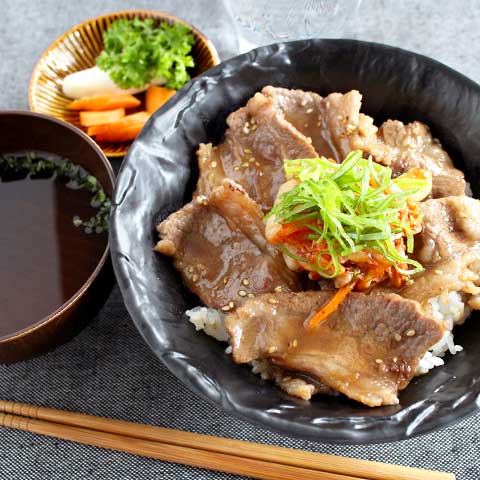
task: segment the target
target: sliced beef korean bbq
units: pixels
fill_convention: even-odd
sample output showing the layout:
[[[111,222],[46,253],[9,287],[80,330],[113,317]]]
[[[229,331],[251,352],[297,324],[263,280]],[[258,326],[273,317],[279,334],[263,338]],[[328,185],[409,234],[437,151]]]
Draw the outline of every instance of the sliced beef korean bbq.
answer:
[[[309,139],[298,131],[285,117],[282,111],[276,107],[274,101],[259,92],[245,106],[229,115],[227,120],[228,128],[225,135],[225,141],[220,145],[214,147],[210,144],[201,144],[197,153],[200,173],[196,195],[208,195],[225,177],[233,180],[243,187],[253,200],[257,202],[265,213],[271,208],[279,187],[285,180],[282,161],[286,158],[312,158],[318,156]]]
[[[351,91],[345,94],[333,93],[324,98],[313,92],[307,92],[300,90],[292,90],[267,86],[262,90],[262,94],[273,99],[275,107],[282,111],[286,119],[300,132],[311,140],[317,154],[341,162],[352,149],[350,135],[354,129],[358,127],[360,120],[361,95],[356,91]]]
[[[287,120],[306,136],[312,139],[312,143],[318,154],[341,162],[351,150],[362,149],[366,155],[372,155],[374,161],[392,168],[394,177],[415,168],[430,170],[433,177],[432,198],[439,198],[452,195],[463,195],[465,191],[464,173],[453,166],[453,162],[437,140],[433,138],[428,127],[423,123],[416,121],[406,125],[397,120],[387,120],[379,129],[374,125],[373,118],[360,112],[362,96],[358,91],[353,90],[345,94],[333,93],[324,98],[315,93],[267,86],[261,92],[274,99],[275,103],[283,112]]]
[[[313,92],[266,86],[241,108],[228,115],[224,141],[218,145],[200,143],[197,154],[200,175],[192,201],[157,225],[160,238],[154,250],[171,257],[186,286],[206,305],[186,312],[196,327],[221,340],[230,339],[233,361],[247,364],[264,379],[272,380],[289,394],[308,400],[315,393],[343,395],[371,407],[399,404],[399,394],[414,377],[442,364],[447,349],[453,354],[462,349],[453,342],[452,326],[463,322],[472,309],[480,309],[480,201],[466,196],[464,173],[453,166],[452,160],[424,123],[388,120],[377,128],[372,117],[360,112],[363,96],[356,90],[322,96]]]
[[[198,197],[158,225],[157,229],[161,238],[155,247],[156,251],[173,257],[175,266],[180,272],[185,285],[201,299],[207,306],[228,311],[235,308],[249,296],[281,289],[300,290],[300,285],[297,275],[287,268],[280,254],[265,240],[262,210],[245,192],[239,185],[226,178],[219,187],[214,188],[208,197]]]
[[[425,271],[415,277],[412,283],[404,288],[399,293],[403,296],[424,303],[430,299],[451,292],[459,292],[472,309],[480,309],[480,200],[465,196],[451,196],[439,199],[433,199],[420,203],[423,214],[423,229],[415,238],[415,248],[414,255],[425,266]],[[465,316],[470,312],[465,309]]]
[[[417,303],[394,294],[371,296],[360,293],[351,293],[334,313],[325,322],[311,329],[307,324],[310,316],[330,299],[332,292],[311,292],[267,294],[248,301],[234,313],[227,316],[226,321],[227,330],[231,338],[234,359],[238,364],[264,358],[290,371],[305,373],[351,398],[370,406],[398,404],[398,391],[406,387],[413,376],[420,359],[432,345],[439,341],[443,333],[443,326],[431,316],[425,314]]]
[[[439,198],[452,195],[463,195],[465,191],[465,185],[464,174],[453,166],[453,162],[437,140],[433,138],[428,127],[423,123],[416,121],[405,125],[401,122],[396,120],[387,120],[379,129],[376,135],[363,138],[359,137],[355,139],[352,145],[353,148],[360,148],[367,154],[371,154],[376,161],[392,168],[395,177],[413,168],[420,168],[430,170],[433,177],[432,198]]]

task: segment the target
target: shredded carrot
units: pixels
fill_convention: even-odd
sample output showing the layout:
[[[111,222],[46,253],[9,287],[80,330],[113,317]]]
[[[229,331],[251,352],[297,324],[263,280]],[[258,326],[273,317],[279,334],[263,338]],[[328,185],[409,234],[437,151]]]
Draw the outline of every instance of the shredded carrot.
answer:
[[[325,321],[331,314],[337,310],[340,305],[355,286],[356,282],[354,281],[348,284],[343,286],[339,288],[328,302],[317,312],[308,320],[308,328],[314,328]]]

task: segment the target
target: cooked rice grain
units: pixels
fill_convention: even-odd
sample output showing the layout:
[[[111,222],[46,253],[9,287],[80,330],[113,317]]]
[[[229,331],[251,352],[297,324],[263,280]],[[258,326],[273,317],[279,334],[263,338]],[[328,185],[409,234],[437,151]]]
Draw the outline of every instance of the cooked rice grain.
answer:
[[[190,322],[194,325],[197,331],[202,330],[208,335],[213,337],[219,341],[228,342],[229,338],[224,324],[225,315],[214,309],[205,307],[198,306],[185,312],[188,317]]]
[[[438,296],[428,300],[428,306],[433,316],[444,324],[445,328],[445,332],[440,341],[433,345],[420,361],[416,371],[416,375],[423,375],[433,368],[444,364],[443,358],[447,350],[453,355],[462,350],[463,346],[455,345],[454,338],[452,331],[455,325],[462,324],[471,311],[470,307],[464,303],[461,293],[457,292],[445,292]]]

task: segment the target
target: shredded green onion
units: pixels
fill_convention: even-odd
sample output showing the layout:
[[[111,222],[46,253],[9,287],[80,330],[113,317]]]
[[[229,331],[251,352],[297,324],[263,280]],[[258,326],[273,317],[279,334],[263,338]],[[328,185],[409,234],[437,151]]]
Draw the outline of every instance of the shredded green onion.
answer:
[[[403,275],[412,275],[423,270],[422,264],[397,251],[394,243],[395,239],[406,237],[408,254],[413,251],[414,240],[412,230],[408,222],[399,220],[399,211],[407,207],[407,199],[426,186],[426,180],[409,177],[405,174],[393,179],[391,169],[364,158],[360,149],[351,152],[340,165],[323,158],[284,160],[284,167],[287,178],[297,178],[299,182],[293,189],[283,194],[278,202],[266,216],[275,215],[276,221],[283,224],[300,222],[310,230],[309,239],[318,242],[325,241],[329,250],[318,253],[316,265],[308,262],[317,273],[326,278],[333,278],[340,273],[340,257],[365,249],[371,249],[379,253]],[[321,265],[320,257],[324,252],[331,256],[330,265]],[[281,249],[291,257],[305,263],[306,259],[298,257],[284,247]],[[400,267],[399,263],[407,264],[410,268],[404,269]]]

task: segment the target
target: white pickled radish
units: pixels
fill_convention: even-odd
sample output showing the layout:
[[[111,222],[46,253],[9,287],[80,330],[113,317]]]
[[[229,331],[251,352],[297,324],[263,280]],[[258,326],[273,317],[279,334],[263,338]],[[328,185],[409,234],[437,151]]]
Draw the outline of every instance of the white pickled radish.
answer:
[[[161,85],[165,83],[163,78],[156,79],[142,88],[137,88],[123,89],[116,85],[106,72],[96,66],[91,68],[73,73],[65,77],[63,81],[62,88],[64,95],[70,98],[75,99],[86,97],[91,97],[100,95],[117,94],[123,93],[132,94],[142,92],[152,85]]]

